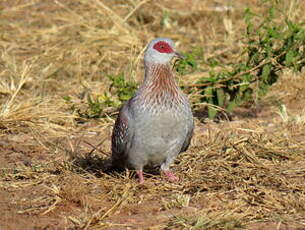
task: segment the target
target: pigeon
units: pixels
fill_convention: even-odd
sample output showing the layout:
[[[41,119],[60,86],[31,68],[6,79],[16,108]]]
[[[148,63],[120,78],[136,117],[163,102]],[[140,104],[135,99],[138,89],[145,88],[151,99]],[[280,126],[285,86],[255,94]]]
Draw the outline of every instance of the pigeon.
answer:
[[[190,104],[187,97],[182,91],[177,84],[172,70],[171,61],[175,57],[181,59],[185,58],[175,49],[174,42],[168,38],[156,38],[147,45],[144,56],[144,68],[145,70],[144,79],[134,96],[123,105],[115,122],[112,134],[112,164],[114,167],[135,169],[140,183],[144,183],[143,170],[145,166],[160,167],[161,174],[165,176],[169,181],[174,182],[179,181],[179,178],[169,169],[178,154],[187,150],[193,135],[194,125],[193,116]]]

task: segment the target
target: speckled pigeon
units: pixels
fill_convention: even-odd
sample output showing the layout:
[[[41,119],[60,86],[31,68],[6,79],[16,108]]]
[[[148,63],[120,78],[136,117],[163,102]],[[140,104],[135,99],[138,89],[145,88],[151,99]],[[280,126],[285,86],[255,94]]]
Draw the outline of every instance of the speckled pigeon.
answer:
[[[170,165],[179,153],[186,151],[190,143],[193,133],[194,126],[191,108],[188,100],[175,81],[170,62],[173,57],[182,58],[184,57],[176,51],[173,41],[167,38],[158,38],[153,40],[149,43],[145,52],[144,59],[145,74],[143,82],[135,94],[121,109],[113,129],[112,140],[112,164],[116,167],[135,169],[140,183],[144,183],[143,170],[144,166],[160,166],[161,172],[171,181],[177,181],[180,179],[169,170]]]

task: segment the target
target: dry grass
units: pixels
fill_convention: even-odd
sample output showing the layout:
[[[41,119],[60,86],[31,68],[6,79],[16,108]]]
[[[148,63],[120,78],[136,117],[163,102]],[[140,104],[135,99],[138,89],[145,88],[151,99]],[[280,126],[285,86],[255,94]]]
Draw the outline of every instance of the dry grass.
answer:
[[[206,229],[285,229],[305,229],[305,159],[305,128],[304,106],[305,94],[304,77],[288,72],[283,74],[280,80],[258,104],[249,108],[240,108],[235,111],[235,121],[203,124],[197,118],[195,134],[190,150],[180,156],[173,168],[182,179],[178,184],[172,184],[160,179],[160,175],[147,174],[147,183],[139,186],[132,171],[120,172],[109,172],[110,136],[114,117],[108,116],[95,120],[83,120],[79,122],[78,115],[63,98],[69,96],[74,104],[85,107],[88,94],[94,97],[108,93],[110,82],[106,76],[124,73],[128,80],[142,80],[142,56],[145,45],[152,38],[163,36],[175,39],[180,50],[189,51],[203,47],[204,58],[217,57],[225,64],[241,58],[241,36],[244,30],[242,14],[246,6],[257,12],[263,12],[267,9],[258,1],[202,1],[190,0],[156,1],[149,0],[107,1],[82,0],[72,1],[3,0],[0,4],[0,152],[0,208],[4,214],[0,216],[0,228],[7,229]],[[304,5],[301,0],[293,0],[284,2],[282,8],[286,10],[290,19],[304,21]],[[181,78],[180,84],[192,84],[197,78],[207,75],[208,67],[199,60],[201,71]],[[191,100],[197,96],[190,95]]]

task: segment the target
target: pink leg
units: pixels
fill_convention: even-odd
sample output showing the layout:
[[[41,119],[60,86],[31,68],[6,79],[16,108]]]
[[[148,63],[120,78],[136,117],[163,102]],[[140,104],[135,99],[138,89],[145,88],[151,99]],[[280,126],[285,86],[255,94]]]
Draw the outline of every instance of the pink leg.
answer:
[[[136,170],[136,173],[139,179],[139,183],[142,184],[144,183],[143,171],[141,170]]]
[[[176,182],[179,181],[179,177],[177,177],[174,173],[169,170],[162,170],[163,174],[167,177],[168,180],[172,182]]]

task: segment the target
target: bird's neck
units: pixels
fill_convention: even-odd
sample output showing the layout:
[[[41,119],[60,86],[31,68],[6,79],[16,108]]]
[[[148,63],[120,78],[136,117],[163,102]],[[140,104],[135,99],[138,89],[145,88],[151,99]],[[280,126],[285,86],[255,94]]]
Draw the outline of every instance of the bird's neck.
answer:
[[[172,105],[174,103],[180,102],[182,98],[182,93],[175,80],[174,75],[169,64],[150,64],[145,66],[145,78],[143,83],[139,90],[142,99],[148,103],[163,105],[167,107]]]
[[[148,91],[152,91],[156,93],[162,91],[169,93],[169,94],[173,93],[179,89],[174,78],[174,75],[169,64],[151,64],[145,66],[145,78],[143,84],[143,85]]]

